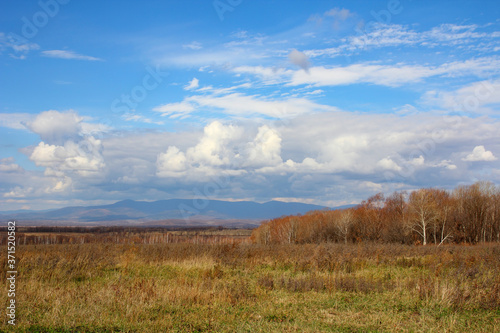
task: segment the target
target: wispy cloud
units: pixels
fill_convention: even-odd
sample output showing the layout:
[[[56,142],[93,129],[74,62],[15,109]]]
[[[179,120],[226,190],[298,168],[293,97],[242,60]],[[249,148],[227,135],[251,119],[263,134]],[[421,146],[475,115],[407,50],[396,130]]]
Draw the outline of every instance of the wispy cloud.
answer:
[[[309,67],[307,71],[279,69],[259,66],[241,66],[233,68],[234,72],[254,75],[260,78],[264,83],[269,84],[285,83],[291,86],[302,85],[325,86],[332,86],[368,83],[394,87],[409,83],[418,82],[431,77],[441,76],[458,77],[472,75],[489,75],[499,73],[500,59],[496,57],[484,57],[463,61],[459,61],[447,63],[437,66],[413,65],[402,63],[390,65],[383,65],[372,63],[361,63],[345,66],[328,67],[324,66]]]
[[[124,120],[129,121],[140,122],[144,123],[151,124],[163,125],[165,123],[161,121],[154,121],[151,119],[138,114],[131,113],[127,113],[123,115]]]
[[[356,36],[349,36],[342,39],[343,43],[338,47],[344,51],[358,51],[364,49],[369,49],[394,46],[415,46],[415,45],[432,48],[440,46],[450,46],[459,48],[467,44],[475,43],[479,40],[489,41],[496,40],[500,37],[497,32],[481,32],[479,25],[467,25],[443,24],[426,31],[419,32],[403,25],[393,24],[376,24],[374,29],[365,32],[364,27],[358,27]],[[493,51],[493,46],[497,44],[492,44],[490,51]]]
[[[37,44],[29,41],[21,37],[14,34],[6,34],[0,31],[0,55],[2,52],[2,50],[6,49],[14,52],[9,54],[9,56],[15,59],[22,59],[20,60],[26,59],[27,55],[30,51],[37,50],[41,47]]]
[[[92,61],[104,61],[101,59],[96,57],[79,54],[75,52],[66,50],[48,50],[46,51],[42,51],[42,55],[46,57],[65,59],[79,60]]]
[[[152,110],[159,112],[164,116],[168,116],[174,118],[187,115],[202,110],[210,110],[224,113],[232,116],[246,118],[256,116],[262,117],[285,118],[294,117],[303,114],[321,111],[335,111],[337,108],[325,105],[321,105],[304,98],[290,98],[281,100],[267,99],[254,95],[247,95],[240,93],[232,93],[221,95],[216,93],[208,95],[195,95],[186,97],[182,102],[162,105],[155,108]]]
[[[194,50],[199,50],[203,48],[201,43],[197,42],[198,41],[194,41],[188,44],[184,44],[182,48]]]
[[[25,113],[0,113],[0,127],[3,127],[15,129],[25,130],[27,129],[26,124],[30,122],[35,117],[31,114]]]

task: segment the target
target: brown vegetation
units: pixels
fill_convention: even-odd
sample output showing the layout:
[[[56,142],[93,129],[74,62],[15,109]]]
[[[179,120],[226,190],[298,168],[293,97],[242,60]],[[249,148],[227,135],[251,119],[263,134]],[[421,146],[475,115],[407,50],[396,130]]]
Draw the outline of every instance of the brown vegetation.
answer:
[[[244,242],[248,242],[251,231],[247,229],[201,228],[178,229],[154,228],[119,227],[17,227],[16,240],[19,245],[39,245],[62,244],[85,244],[89,243],[96,244],[110,243],[111,244],[162,244],[179,243],[202,244],[232,244]],[[0,245],[7,245],[7,232],[0,234]],[[2,227],[0,231],[6,231],[6,227]]]
[[[177,243],[173,244],[112,244],[108,243],[41,245],[22,245],[18,247],[17,306],[17,332],[279,332],[428,331],[493,332],[499,330],[500,286],[500,244],[423,246],[369,243],[355,244],[344,243],[263,245],[249,244],[214,245]],[[0,274],[6,275],[6,256],[4,250],[0,254]],[[6,303],[6,293],[0,293],[0,302]],[[6,291],[6,280],[1,287]],[[4,321],[3,329],[9,329]]]
[[[500,189],[489,182],[479,182],[469,186],[461,186],[450,192],[439,189],[419,189],[408,194],[404,192],[396,192],[385,199],[381,193],[371,197],[354,208],[339,210],[314,211],[302,216],[287,216],[274,219],[263,224],[252,233],[253,242],[263,244],[341,242],[345,243],[352,242],[371,241],[387,243],[414,244],[424,244],[433,243],[438,245],[448,242],[474,244],[482,242],[500,242]]]

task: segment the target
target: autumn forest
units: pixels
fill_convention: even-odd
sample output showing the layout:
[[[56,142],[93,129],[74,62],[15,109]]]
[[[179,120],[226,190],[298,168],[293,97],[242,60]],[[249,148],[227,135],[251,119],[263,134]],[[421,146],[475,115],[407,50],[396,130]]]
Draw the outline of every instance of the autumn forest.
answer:
[[[401,191],[386,197],[382,194],[374,195],[353,208],[338,210],[313,211],[302,216],[288,216],[272,219],[253,231],[252,238],[255,243],[266,244],[338,242],[351,243],[367,241],[407,244],[428,244],[459,243],[476,244],[482,242],[500,242],[500,188],[489,182],[478,182],[472,185],[460,186],[451,191],[434,188],[420,189],[409,193]]]

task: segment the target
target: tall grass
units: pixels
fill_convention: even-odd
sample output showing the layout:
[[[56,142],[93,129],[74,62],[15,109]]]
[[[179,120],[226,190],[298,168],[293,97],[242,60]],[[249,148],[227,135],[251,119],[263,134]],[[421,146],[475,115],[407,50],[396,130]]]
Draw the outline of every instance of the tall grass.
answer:
[[[450,245],[435,247],[371,244],[354,244],[254,245],[245,243],[218,245],[177,243],[173,244],[121,244],[96,243],[92,244],[28,245],[18,246],[18,323],[16,330],[21,332],[240,332],[403,331],[458,331],[491,332],[500,331],[500,244],[487,244],[472,246]],[[1,274],[6,275],[5,251],[0,251]],[[3,279],[0,298],[4,305],[7,300],[6,283]],[[3,315],[2,330],[10,330]]]

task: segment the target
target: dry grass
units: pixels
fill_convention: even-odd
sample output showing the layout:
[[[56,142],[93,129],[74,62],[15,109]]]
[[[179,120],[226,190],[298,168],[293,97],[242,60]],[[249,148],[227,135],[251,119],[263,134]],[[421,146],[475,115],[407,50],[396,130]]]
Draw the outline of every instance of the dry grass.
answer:
[[[339,244],[266,246],[243,244],[214,245],[202,244],[98,244],[28,245],[18,247],[17,315],[19,332],[303,332],[364,332],[368,331],[455,332],[500,332],[500,244],[432,247],[370,244],[344,245]],[[2,275],[6,274],[5,250],[0,257]],[[6,292],[0,294],[1,301],[6,305],[7,297]],[[9,330],[3,315],[2,329]],[[2,288],[6,290],[5,279]]]

